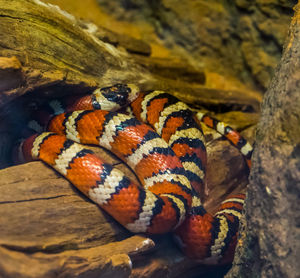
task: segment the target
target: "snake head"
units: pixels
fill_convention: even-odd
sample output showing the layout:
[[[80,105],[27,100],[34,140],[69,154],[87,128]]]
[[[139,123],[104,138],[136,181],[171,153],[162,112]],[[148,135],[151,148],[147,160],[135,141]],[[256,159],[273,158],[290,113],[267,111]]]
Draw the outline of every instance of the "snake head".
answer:
[[[109,87],[105,87],[100,89],[97,89],[94,93],[98,101],[101,102],[101,106],[105,106],[105,110],[109,110],[111,111],[119,109],[120,107],[124,107],[136,99],[140,91],[138,87],[136,85],[132,84],[116,84],[114,85]]]

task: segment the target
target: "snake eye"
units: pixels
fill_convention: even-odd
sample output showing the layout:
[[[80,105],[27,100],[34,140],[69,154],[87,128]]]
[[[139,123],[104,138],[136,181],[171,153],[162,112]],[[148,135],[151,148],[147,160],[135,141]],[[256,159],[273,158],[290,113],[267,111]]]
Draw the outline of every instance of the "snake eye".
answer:
[[[124,87],[127,85],[117,84],[112,86],[103,88],[101,90],[102,95],[108,100],[112,102],[114,102],[120,105],[121,106],[125,105],[127,102],[129,90],[128,89],[130,88]]]
[[[128,84],[130,85],[124,84],[115,84],[115,85],[108,87],[103,88],[102,87],[101,92],[106,99],[112,102],[114,102],[120,105],[121,107],[126,105],[133,101],[137,96],[138,88],[134,85]]]

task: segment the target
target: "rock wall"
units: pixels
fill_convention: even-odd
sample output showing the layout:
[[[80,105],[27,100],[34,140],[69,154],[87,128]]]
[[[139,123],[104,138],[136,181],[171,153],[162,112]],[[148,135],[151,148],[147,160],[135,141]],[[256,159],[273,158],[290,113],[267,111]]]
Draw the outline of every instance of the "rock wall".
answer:
[[[287,34],[287,29],[293,12],[292,7],[298,2],[294,0],[262,0],[208,1],[202,0],[197,1],[189,0],[184,1],[172,0],[151,1],[135,0],[98,0],[100,7],[118,19],[139,23],[145,21],[152,24],[156,33],[168,48],[172,49],[187,59],[196,67],[218,72],[224,74],[237,76],[242,81],[264,90],[268,84],[281,55],[283,42]]]
[[[257,128],[255,149],[252,158],[252,166],[246,201],[246,236],[237,250],[234,266],[227,278],[240,277],[250,278],[255,277],[279,277],[299,277],[299,263],[300,258],[299,245],[300,235],[299,231],[300,221],[299,207],[300,185],[300,76],[299,54],[300,40],[300,6],[298,3],[289,31],[289,36],[284,48],[283,56],[267,91],[262,106],[262,115]]]

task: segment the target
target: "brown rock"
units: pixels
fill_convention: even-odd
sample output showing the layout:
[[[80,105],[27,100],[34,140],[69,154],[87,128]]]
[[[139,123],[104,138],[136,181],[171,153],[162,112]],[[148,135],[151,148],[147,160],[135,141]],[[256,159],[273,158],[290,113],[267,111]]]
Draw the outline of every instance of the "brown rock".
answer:
[[[237,250],[233,268],[226,277],[299,277],[299,267],[298,263],[300,259],[299,246],[299,227],[300,165],[300,97],[299,93],[300,87],[299,49],[300,45],[300,7],[297,3],[296,13],[292,20],[289,32],[289,37],[285,45],[283,56],[267,91],[262,106],[262,116],[258,125],[255,148],[252,161],[251,177],[246,200],[246,217],[244,222],[242,243]]]
[[[258,47],[256,47],[250,42],[243,42],[241,46],[242,52],[244,56],[245,60],[245,62],[251,69],[253,76],[258,80],[261,85],[265,87],[268,85],[272,75],[274,69],[277,64],[277,59],[273,56],[269,55]]]
[[[181,56],[185,57],[196,67],[201,67],[211,71],[215,71],[230,76],[234,75],[248,84],[257,85],[266,88],[281,55],[283,41],[286,36],[290,17],[293,13],[292,8],[298,1],[283,1],[277,0],[271,1],[259,0],[255,1],[239,0],[224,3],[219,1],[193,1],[174,1],[170,0],[146,2],[140,0],[120,2],[116,1],[98,0],[102,8],[119,19],[139,23],[145,21],[153,25],[158,36],[171,48]],[[252,28],[243,29],[245,19]],[[248,54],[258,62],[252,64]],[[245,42],[249,46],[245,52]],[[260,64],[257,59],[261,59]],[[258,57],[254,54],[259,53]]]

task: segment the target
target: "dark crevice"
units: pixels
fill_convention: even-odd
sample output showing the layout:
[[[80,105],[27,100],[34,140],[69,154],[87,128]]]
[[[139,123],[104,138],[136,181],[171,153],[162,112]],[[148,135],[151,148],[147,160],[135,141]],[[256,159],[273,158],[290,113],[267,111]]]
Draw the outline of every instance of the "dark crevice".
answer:
[[[208,111],[216,113],[216,114],[229,112],[236,111],[247,112],[251,113],[255,113],[256,111],[253,107],[253,106],[246,104],[241,104],[235,103],[229,104],[209,104],[203,102],[193,103],[195,104],[191,106],[193,107],[196,108],[203,108]]]
[[[51,254],[60,253],[64,251],[71,250],[76,250],[80,249],[77,244],[73,243],[68,243],[70,244],[60,244],[62,245],[55,244],[44,247],[40,246],[36,246],[24,247],[14,245],[6,244],[1,244],[0,246],[8,250],[20,252],[27,254],[33,254],[39,252],[47,254]]]
[[[296,5],[297,1],[293,1],[295,2],[292,5],[288,6],[281,6],[277,4],[269,4],[270,9],[272,8],[273,11],[277,11],[278,13],[278,14],[282,15],[293,16],[294,12],[293,10],[293,6]],[[267,17],[274,18],[278,18],[278,16],[275,16],[270,13],[266,12],[262,7],[264,5],[257,5],[258,10]]]
[[[268,52],[273,55],[275,55],[282,52],[283,48],[283,47],[278,41],[274,35],[275,34],[268,34],[264,32],[264,31],[260,29],[257,22],[253,21],[253,25],[258,33],[260,37],[260,38],[264,43],[269,45],[273,44],[277,49],[272,51],[274,52],[272,53],[265,47],[266,52],[268,53]]]
[[[7,18],[15,19],[19,20],[23,20],[22,21],[25,19],[18,17],[12,17],[14,16],[0,14],[0,17]]]
[[[37,198],[22,200],[10,201],[6,201],[0,202],[0,206],[2,204],[19,203],[28,202],[42,200],[48,200],[55,199],[63,197],[68,197],[73,195],[68,195],[62,194],[64,195],[60,195],[51,197]]]

